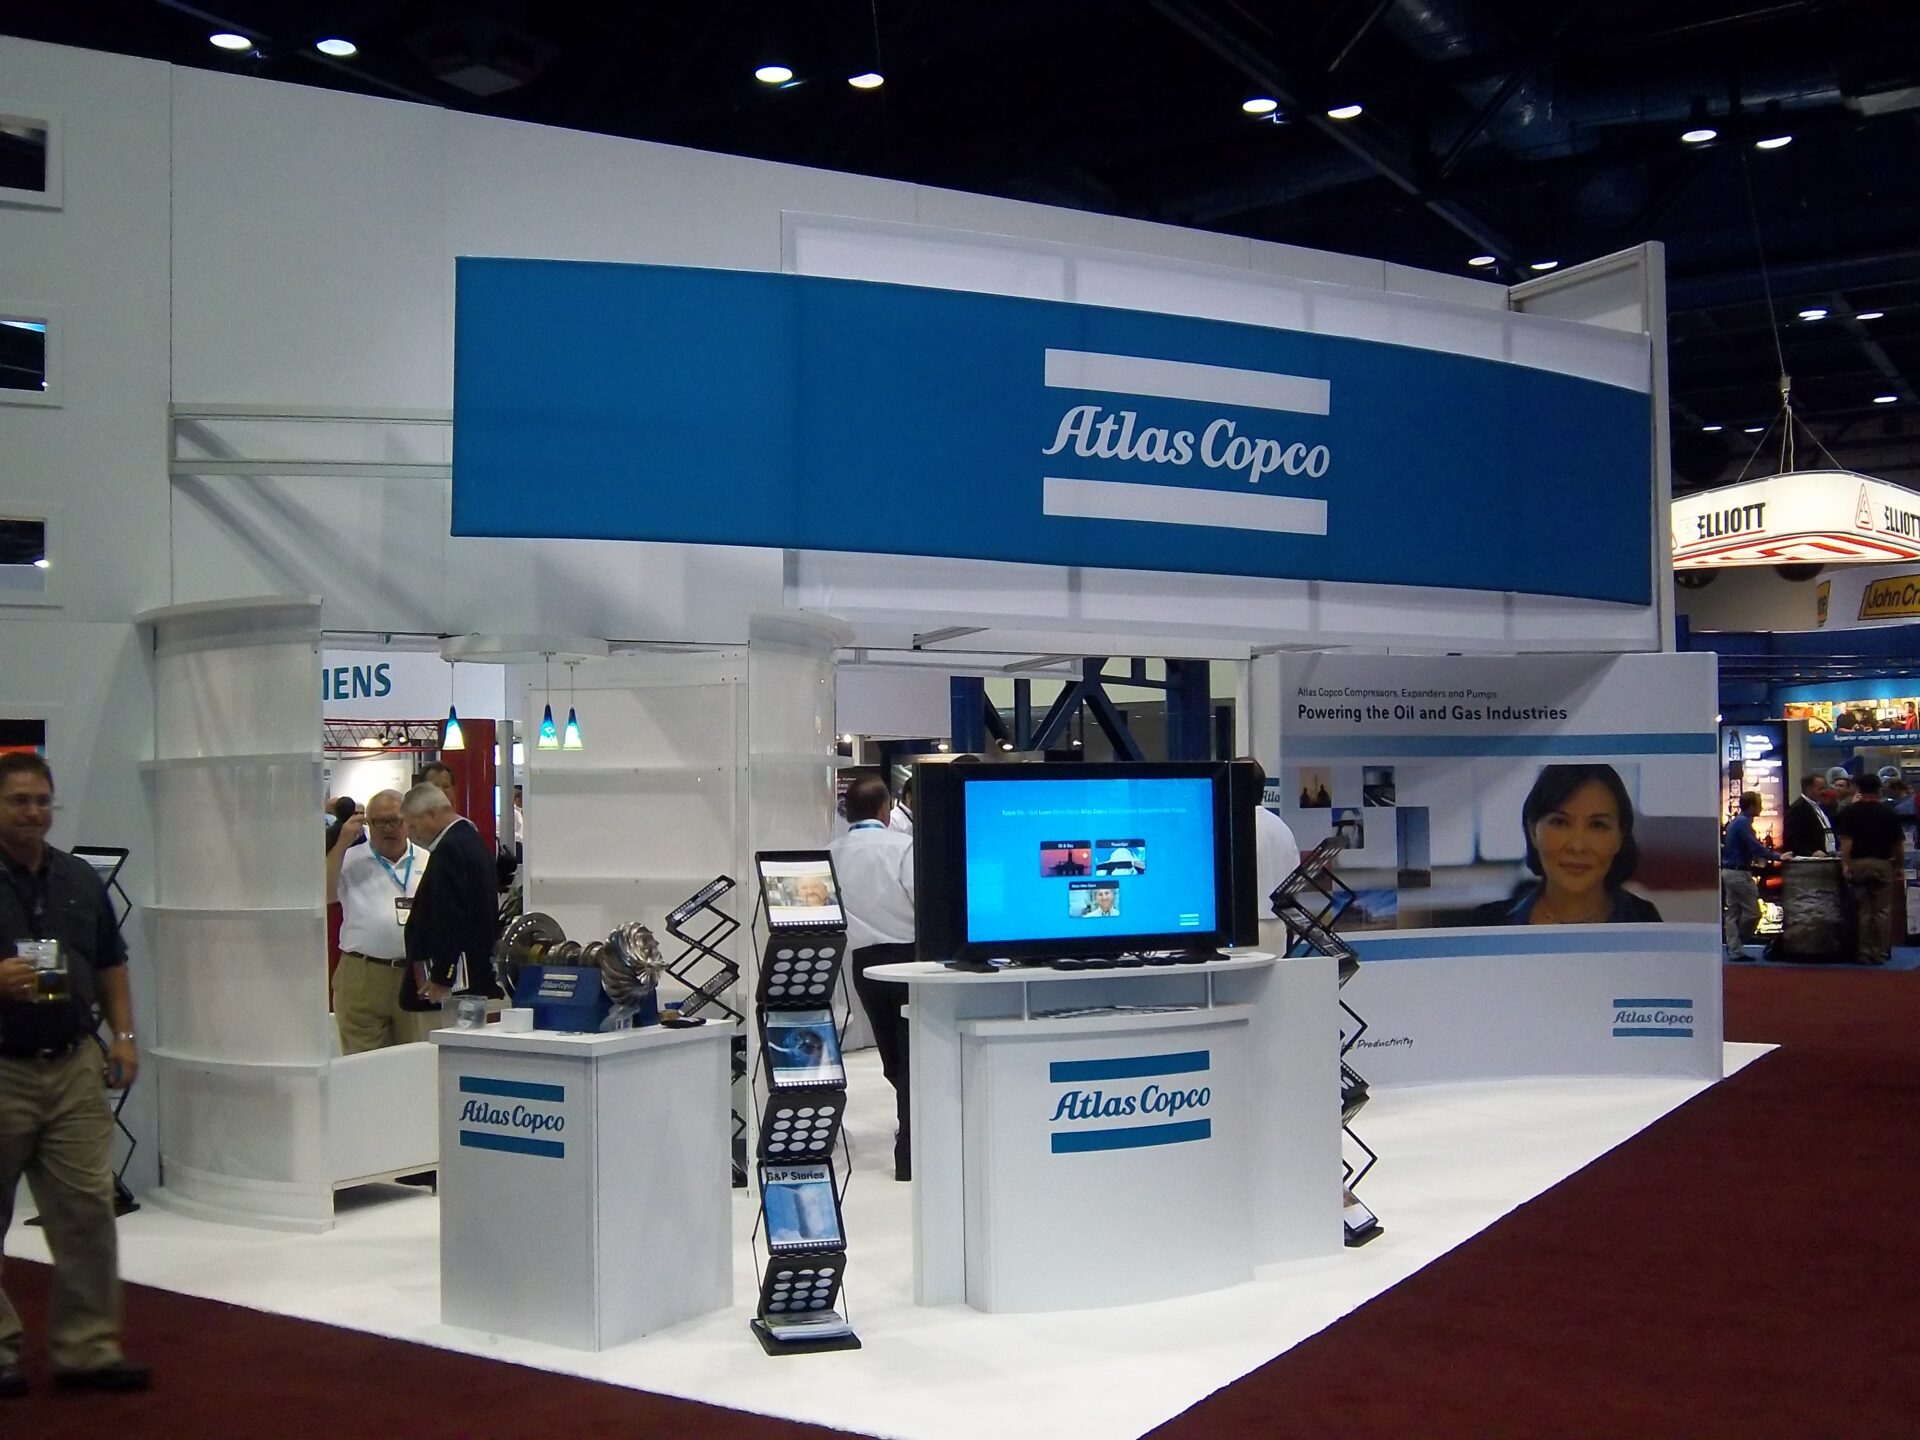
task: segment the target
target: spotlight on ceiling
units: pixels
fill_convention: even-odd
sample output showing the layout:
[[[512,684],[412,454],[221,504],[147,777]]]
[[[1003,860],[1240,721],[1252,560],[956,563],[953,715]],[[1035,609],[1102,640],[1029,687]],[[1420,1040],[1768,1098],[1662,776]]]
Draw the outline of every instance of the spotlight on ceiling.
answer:
[[[1778,150],[1787,146],[1792,142],[1793,138],[1789,133],[1756,140],[1755,148],[1766,151]]]
[[[1557,259],[1546,259],[1529,263],[1529,269],[1536,272],[1543,272],[1550,271],[1558,267],[1560,263]]]
[[[1328,109],[1326,113],[1329,118],[1340,121],[1344,121],[1357,118],[1364,113],[1361,104],[1347,104]]]
[[[1243,101],[1242,108],[1245,113],[1254,116],[1267,116],[1278,110],[1278,101],[1270,97],[1254,97]]]
[[[1469,266],[1476,268],[1486,268],[1497,264],[1497,257],[1489,254],[1482,254],[1470,258],[1467,262]]]
[[[1709,424],[1702,427],[1703,433],[1719,433],[1723,431],[1724,427],[1718,424]]]
[[[754,73],[756,80],[769,85],[783,85],[794,78],[794,72],[788,66],[777,64],[768,64],[757,68]]]
[[[335,37],[320,39],[315,46],[317,51],[332,58],[345,59],[358,55],[358,46],[350,40]]]
[[[1884,394],[1873,397],[1873,403],[1882,405],[1897,403],[1899,397],[1894,394]]]
[[[233,52],[249,51],[253,48],[254,42],[247,36],[232,32],[216,32],[209,36],[209,42],[217,48]]]
[[[1751,426],[1749,427],[1744,427],[1743,433],[1751,435],[1763,433],[1765,427],[1759,426]]]
[[[1867,321],[1883,319],[1885,315],[1885,311],[1873,310],[1858,312],[1855,317],[1859,321]]]
[[[1829,312],[1825,307],[1810,307],[1798,311],[1799,318],[1804,321],[1817,321],[1826,318]]]
[[[854,88],[862,90],[875,90],[884,84],[884,77],[876,72],[867,72],[849,77],[847,83]]]
[[[1680,137],[1683,143],[1692,144],[1701,144],[1717,139],[1718,131],[1712,127],[1700,126],[1683,131]]]

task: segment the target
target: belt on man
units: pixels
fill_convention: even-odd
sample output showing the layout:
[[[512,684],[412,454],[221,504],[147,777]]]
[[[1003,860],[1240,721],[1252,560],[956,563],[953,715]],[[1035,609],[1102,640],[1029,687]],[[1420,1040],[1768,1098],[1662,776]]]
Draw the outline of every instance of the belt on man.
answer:
[[[79,1038],[62,1045],[42,1047],[34,1050],[18,1051],[0,1047],[0,1060],[51,1062],[65,1059],[74,1053],[81,1043]]]
[[[395,968],[404,968],[408,963],[405,958],[395,959],[368,955],[361,952],[342,951],[343,957],[357,958],[375,964]]]

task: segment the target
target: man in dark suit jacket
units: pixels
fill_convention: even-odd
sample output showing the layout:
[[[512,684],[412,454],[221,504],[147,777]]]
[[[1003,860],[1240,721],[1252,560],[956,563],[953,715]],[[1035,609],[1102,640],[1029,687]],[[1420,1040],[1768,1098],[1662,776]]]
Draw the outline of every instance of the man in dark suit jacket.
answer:
[[[1803,777],[1800,796],[1787,808],[1784,819],[1784,850],[1795,856],[1821,856],[1837,852],[1830,819],[1821,802],[1825,791],[1824,777],[1817,773]]]
[[[426,783],[414,786],[405,799],[403,810],[412,840],[432,853],[411,907],[405,930],[407,959],[411,962],[401,1004],[409,1009],[408,991],[421,1008],[434,1008],[452,992],[460,960],[465,957],[470,991],[497,996],[491,969],[492,952],[499,930],[494,858],[473,824],[456,813],[442,788]],[[424,994],[418,981],[424,973]]]

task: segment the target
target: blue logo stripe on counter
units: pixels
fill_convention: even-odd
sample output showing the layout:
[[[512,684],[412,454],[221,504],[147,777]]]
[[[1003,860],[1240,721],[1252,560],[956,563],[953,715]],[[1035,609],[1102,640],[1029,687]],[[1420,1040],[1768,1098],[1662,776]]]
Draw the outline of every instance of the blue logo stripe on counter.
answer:
[[[1125,1058],[1080,1061],[1052,1062],[1049,1068],[1049,1079],[1053,1083],[1118,1080],[1203,1072],[1210,1068],[1209,1051],[1203,1051]]]
[[[1614,1008],[1691,1008],[1693,1003],[1690,998],[1617,998],[1612,1001]]]
[[[541,1140],[462,1129],[459,1134],[461,1147],[531,1155],[546,1158],[564,1158],[565,1151],[564,1142]]]
[[[1695,1032],[1690,1028],[1630,1027],[1615,1027],[1611,1033],[1616,1037],[1648,1037],[1691,1038]]]
[[[516,1099],[562,1102],[565,1096],[564,1086],[499,1080],[470,1076],[461,1076],[459,1082],[460,1093],[488,1095]]]
[[[1204,1140],[1211,1138],[1211,1120],[1202,1119],[1158,1125],[1094,1130],[1055,1134],[1051,1138],[1051,1153],[1082,1153],[1146,1147]]]

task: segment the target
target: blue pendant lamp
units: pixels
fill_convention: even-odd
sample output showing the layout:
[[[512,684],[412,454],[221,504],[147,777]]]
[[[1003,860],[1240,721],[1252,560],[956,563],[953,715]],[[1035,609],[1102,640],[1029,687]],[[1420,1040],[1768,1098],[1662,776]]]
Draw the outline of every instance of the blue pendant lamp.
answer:
[[[442,751],[456,751],[465,749],[464,735],[455,702],[454,665],[449,665],[450,698],[449,711],[444,725],[441,746]]]
[[[561,748],[571,751],[583,750],[584,746],[574,701],[575,675],[578,661],[569,661],[569,709],[563,732]]]
[[[543,751],[560,749],[561,745],[559,733],[555,723],[550,698],[550,671],[551,653],[545,656],[547,679],[545,689],[549,698],[544,708],[542,721],[537,735],[536,748]]]

